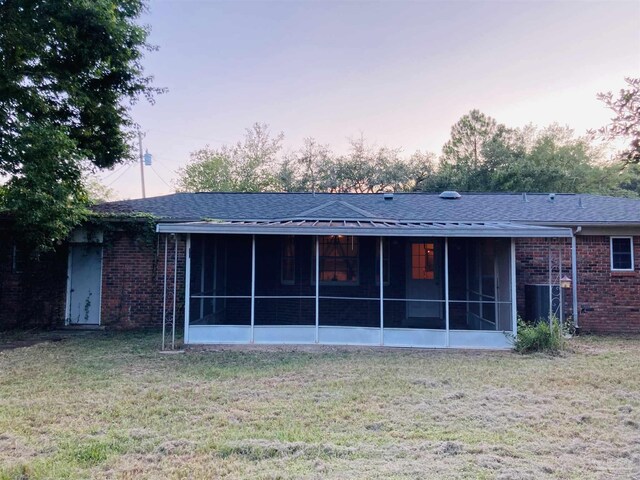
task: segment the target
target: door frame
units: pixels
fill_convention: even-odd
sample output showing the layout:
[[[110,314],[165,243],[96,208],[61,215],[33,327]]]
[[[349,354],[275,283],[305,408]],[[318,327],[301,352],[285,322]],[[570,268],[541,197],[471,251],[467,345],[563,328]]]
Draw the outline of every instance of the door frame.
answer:
[[[100,282],[98,290],[98,324],[85,324],[88,325],[94,325],[101,326],[101,313],[103,273],[103,265],[104,249],[102,243],[86,243],[75,243],[77,244],[70,243],[68,251],[67,272],[67,280],[65,306],[65,317],[64,322],[65,326],[74,325],[69,322],[70,318],[71,301],[71,283],[73,263],[72,259],[73,253],[73,248],[76,247],[95,246],[100,248]]]

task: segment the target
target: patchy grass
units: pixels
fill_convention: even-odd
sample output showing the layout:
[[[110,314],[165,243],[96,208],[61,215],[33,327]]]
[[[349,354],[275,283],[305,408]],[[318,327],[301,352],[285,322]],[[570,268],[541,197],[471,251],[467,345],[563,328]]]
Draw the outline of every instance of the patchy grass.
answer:
[[[183,355],[160,355],[157,334],[98,334],[0,352],[0,479],[274,478],[475,478],[525,479],[552,478],[633,478],[640,475],[640,338],[578,338],[570,341],[570,352],[556,358],[538,354],[523,356],[505,352],[442,351],[352,348],[233,347],[192,350]]]

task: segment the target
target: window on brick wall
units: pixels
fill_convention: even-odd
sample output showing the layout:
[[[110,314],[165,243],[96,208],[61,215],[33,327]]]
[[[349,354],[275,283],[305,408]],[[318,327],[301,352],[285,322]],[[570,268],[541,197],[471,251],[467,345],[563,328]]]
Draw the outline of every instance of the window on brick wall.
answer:
[[[611,261],[611,270],[616,271],[634,271],[633,246],[633,241],[632,237],[611,237],[610,241]]]

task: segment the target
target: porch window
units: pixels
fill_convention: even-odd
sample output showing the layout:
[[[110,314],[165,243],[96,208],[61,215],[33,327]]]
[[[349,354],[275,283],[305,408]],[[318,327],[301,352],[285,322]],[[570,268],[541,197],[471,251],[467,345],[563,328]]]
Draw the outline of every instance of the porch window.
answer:
[[[295,285],[295,236],[288,236],[283,239],[282,247],[281,266],[281,283],[284,285]]]
[[[434,260],[434,243],[412,243],[411,254],[411,261],[412,279],[417,280],[433,280],[435,275]]]
[[[321,284],[358,284],[359,262],[359,244],[358,237],[338,235],[324,236],[319,238],[319,275]]]
[[[616,271],[634,271],[633,246],[633,241],[632,237],[611,237],[610,241],[611,261],[611,270]]]

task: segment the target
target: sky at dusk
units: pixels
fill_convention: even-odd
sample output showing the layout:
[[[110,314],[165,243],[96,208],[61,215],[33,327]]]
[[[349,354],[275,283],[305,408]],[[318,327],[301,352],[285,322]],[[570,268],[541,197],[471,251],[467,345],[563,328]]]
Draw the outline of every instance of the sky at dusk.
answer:
[[[149,12],[141,20],[153,29],[149,41],[160,49],[147,54],[144,63],[147,73],[155,76],[155,85],[169,89],[151,105],[142,100],[132,109],[133,118],[145,131],[144,147],[154,155],[153,167],[145,167],[147,196],[171,193],[176,170],[188,162],[190,152],[208,145],[215,147],[241,139],[245,129],[257,121],[269,124],[272,132],[285,132],[285,149],[297,149],[305,137],[313,137],[340,153],[346,150],[349,138],[364,136],[373,144],[402,148],[407,155],[418,149],[439,153],[453,123],[474,107],[510,126],[558,122],[574,128],[579,134],[607,123],[610,113],[596,97],[597,92],[621,89],[624,76],[640,76],[640,2],[504,2],[303,1],[279,2],[151,0]],[[103,182],[113,188],[118,198],[141,197],[138,165],[102,172]]]

